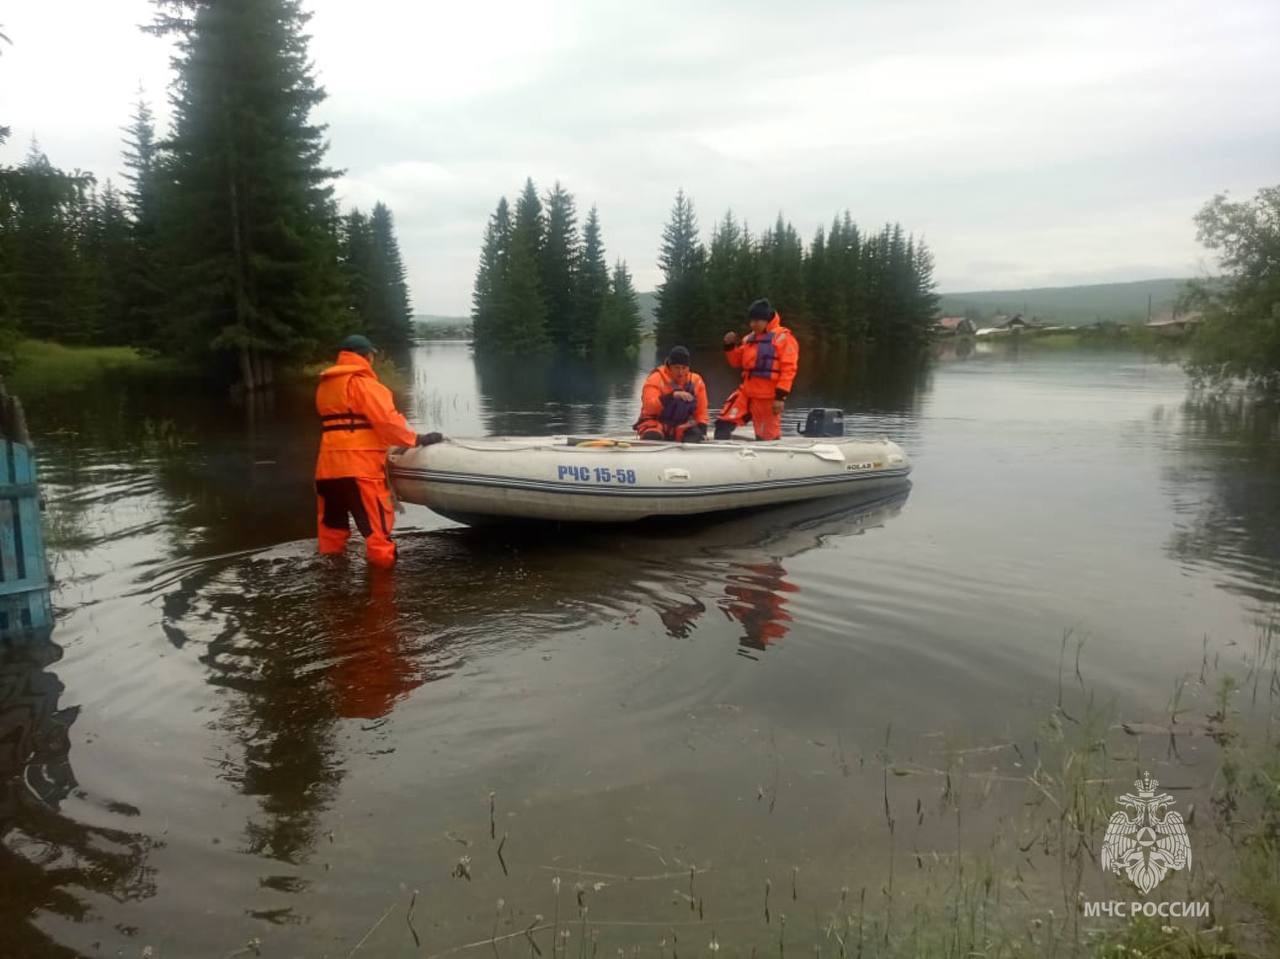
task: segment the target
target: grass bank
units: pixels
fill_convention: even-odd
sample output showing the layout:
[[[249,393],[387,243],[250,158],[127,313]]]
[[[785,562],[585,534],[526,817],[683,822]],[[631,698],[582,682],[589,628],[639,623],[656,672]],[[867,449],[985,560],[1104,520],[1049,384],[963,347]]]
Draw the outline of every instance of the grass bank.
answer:
[[[140,351],[132,347],[103,347],[69,346],[47,341],[26,339],[19,341],[12,348],[7,379],[12,391],[17,394],[78,389],[109,374],[130,373],[177,373],[181,367],[173,361]]]

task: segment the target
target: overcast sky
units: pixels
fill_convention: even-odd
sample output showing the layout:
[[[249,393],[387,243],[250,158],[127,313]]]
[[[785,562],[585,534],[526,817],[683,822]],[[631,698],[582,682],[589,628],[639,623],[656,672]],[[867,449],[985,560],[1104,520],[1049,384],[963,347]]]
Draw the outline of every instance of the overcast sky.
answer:
[[[806,237],[845,207],[867,227],[894,219],[931,243],[942,290],[1010,288],[1186,275],[1210,266],[1195,242],[1192,214],[1222,189],[1242,197],[1280,180],[1280,4],[1273,0],[957,3],[952,0],[741,0],[617,2],[310,0],[313,58],[329,96],[318,116],[330,125],[331,162],[347,170],[337,186],[344,204],[389,203],[396,217],[417,312],[467,313],[482,230],[500,194],[513,197],[528,175],[544,190],[558,178],[578,198],[581,212],[598,203],[609,256],[626,258],[641,290],[656,286],[659,235],[678,187],[693,197],[705,232],[729,208],[758,229],[783,212]],[[148,0],[4,0],[0,20],[14,44],[0,54],[0,121],[14,127],[0,162],[18,162],[35,136],[55,164],[119,178],[119,139],[140,83],[167,121],[168,49],[136,28],[151,18]]]

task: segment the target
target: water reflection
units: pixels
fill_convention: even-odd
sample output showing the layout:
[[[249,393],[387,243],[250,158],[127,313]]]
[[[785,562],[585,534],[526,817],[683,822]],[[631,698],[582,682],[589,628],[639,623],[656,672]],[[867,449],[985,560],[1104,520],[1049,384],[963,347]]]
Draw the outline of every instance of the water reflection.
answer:
[[[165,596],[166,628],[206,646],[200,661],[209,669],[208,684],[236,694],[226,699],[217,727],[225,736],[218,776],[242,794],[258,799],[259,814],[246,822],[244,851],[293,864],[305,862],[317,843],[323,813],[331,806],[344,775],[335,729],[344,701],[327,678],[347,659],[336,651],[335,644],[347,636],[360,637],[360,614],[369,608],[358,584],[337,565],[315,561],[301,577],[290,573],[295,565],[255,559],[228,564],[212,564],[181,578],[177,589]],[[350,698],[360,702],[358,690]]]
[[[688,524],[658,523],[632,532],[644,545],[667,539],[680,542],[677,551],[660,550],[665,558],[660,564],[648,560],[644,579],[656,578],[658,586],[649,588],[649,595],[669,636],[684,639],[693,635],[700,619],[711,606],[742,628],[738,652],[744,655],[761,652],[788,635],[794,623],[788,605],[802,587],[788,578],[784,562],[832,540],[855,535],[883,525],[902,510],[910,493],[909,485],[878,494],[805,502],[731,518],[719,517]]]
[[[367,602],[362,603],[347,590],[330,592],[322,606],[322,614],[334,622],[332,655],[334,660],[328,678],[334,697],[336,713],[341,718],[374,720],[389,716],[395,705],[428,680],[410,654],[403,634],[393,571],[366,567]],[[352,620],[344,620],[353,599],[361,613]]]
[[[936,341],[931,347],[930,351],[934,360],[941,362],[950,362],[967,359],[974,354],[975,340],[970,336],[951,336]]]
[[[59,946],[32,922],[42,914],[51,914],[81,923],[93,916],[89,896],[102,894],[121,902],[151,897],[156,893],[155,872],[146,862],[155,842],[146,836],[119,829],[84,824],[61,809],[79,785],[72,769],[70,731],[80,714],[79,706],[62,706],[63,684],[50,668],[62,658],[62,651],[46,630],[32,636],[0,643],[0,955],[75,955]],[[136,818],[142,812],[126,804],[103,802],[105,813]]]
[[[640,371],[632,360],[620,364],[551,355],[515,358],[476,357],[475,364],[478,385],[483,401],[482,421],[489,435],[532,435],[550,433],[595,433],[622,428],[620,424],[627,419],[631,405],[638,409]]]
[[[795,405],[841,407],[848,412],[919,413],[922,403],[933,387],[933,368],[927,356],[903,357],[881,357],[869,352],[812,356],[804,369],[803,380],[798,379]]]
[[[740,565],[729,574],[729,581],[725,587],[726,599],[720,602],[720,608],[731,618],[743,626],[745,632],[739,641],[742,647],[764,651],[771,642],[775,642],[786,636],[790,627],[791,618],[786,608],[786,594],[797,592],[800,587],[786,580],[786,570],[774,559],[766,562]]]
[[[1226,573],[1225,587],[1247,596],[1263,607],[1280,603],[1280,441],[1280,405],[1239,395],[1210,395],[1190,398],[1183,406],[1183,445],[1191,455],[1166,472],[1173,483],[1176,509],[1180,517],[1168,547],[1170,554],[1187,565],[1211,565]]]
[[[209,685],[232,694],[219,700],[220,755],[214,758],[218,778],[258,801],[258,812],[245,824],[244,852],[293,864],[308,861],[322,835],[324,813],[334,805],[347,772],[341,722],[383,723],[427,682],[449,678],[467,660],[599,624],[623,622],[653,608],[670,637],[692,638],[712,608],[742,629],[738,649],[758,654],[793,628],[788,606],[800,589],[787,578],[785,562],[836,537],[849,536],[882,524],[901,509],[907,495],[905,488],[887,495],[806,503],[738,518],[655,525],[628,532],[629,549],[619,552],[617,531],[588,530],[556,537],[462,529],[405,536],[396,573],[369,569],[356,557],[253,556],[184,564],[156,579],[165,632],[174,646],[200,645]]]

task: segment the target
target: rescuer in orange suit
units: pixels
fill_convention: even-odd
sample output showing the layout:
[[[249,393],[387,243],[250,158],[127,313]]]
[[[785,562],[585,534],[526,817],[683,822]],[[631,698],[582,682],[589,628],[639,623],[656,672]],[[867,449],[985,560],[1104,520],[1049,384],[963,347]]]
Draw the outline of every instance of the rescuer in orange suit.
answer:
[[[706,387],[700,375],[691,371],[689,350],[682,346],[675,346],[670,351],[664,364],[654,369],[645,381],[642,392],[642,409],[640,418],[633,426],[641,439],[660,440],[674,440],[680,442],[703,442],[709,422]]]
[[[335,364],[322,372],[315,403],[323,427],[315,478],[318,506],[318,541],[320,554],[342,553],[350,535],[349,521],[352,517],[365,540],[368,563],[389,569],[396,561],[396,548],[390,534],[395,518],[384,465],[389,447],[427,446],[442,440],[440,433],[415,434],[395,407],[391,391],[377,379],[369,359],[376,350],[366,336],[351,335],[342,342]]]
[[[724,339],[726,358],[731,366],[742,371],[741,385],[727,400],[717,419],[715,439],[729,439],[736,427],[751,421],[757,440],[773,440],[781,437],[781,414],[797,373],[799,348],[793,333],[781,325],[780,317],[767,299],[758,299],[749,306],[747,316],[752,332],[740,341],[734,332],[726,333]]]

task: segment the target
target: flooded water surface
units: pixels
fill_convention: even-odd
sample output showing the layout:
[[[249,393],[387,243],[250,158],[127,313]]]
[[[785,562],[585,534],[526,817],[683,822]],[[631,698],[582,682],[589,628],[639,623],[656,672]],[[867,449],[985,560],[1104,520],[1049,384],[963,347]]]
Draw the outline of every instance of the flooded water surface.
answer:
[[[810,953],[843,889],[881,900],[886,876],[921,871],[925,851],[986,843],[1002,812],[994,802],[967,821],[964,834],[885,770],[938,767],[940,748],[980,750],[1028,735],[1068,681],[1138,721],[1164,713],[1177,679],[1248,646],[1280,595],[1280,463],[1273,420],[1237,408],[1189,403],[1182,371],[1135,353],[1024,351],[950,356],[918,370],[813,369],[791,404],[844,406],[851,432],[895,439],[915,460],[911,489],[869,500],[807,503],[726,519],[623,529],[526,533],[468,530],[412,505],[399,520],[400,566],[390,575],[367,568],[358,549],[335,561],[314,555],[312,471],[318,434],[307,391],[286,391],[251,408],[191,393],[181,383],[124,381],[24,394],[45,487],[58,623],[51,642],[8,651],[0,669],[0,955],[315,956],[475,954],[614,956],[618,949],[776,948],[779,935]],[[401,400],[415,426],[460,435],[623,430],[634,420],[643,368],[497,367],[474,363],[465,344],[437,343],[416,349]],[[705,359],[715,403],[729,387],[714,355]]]

